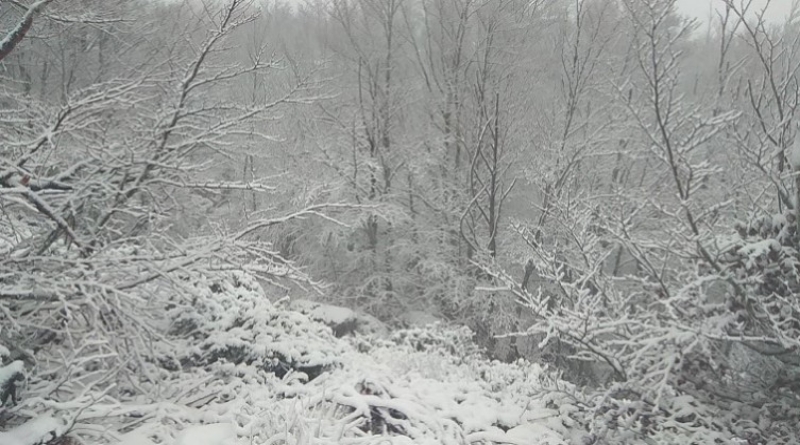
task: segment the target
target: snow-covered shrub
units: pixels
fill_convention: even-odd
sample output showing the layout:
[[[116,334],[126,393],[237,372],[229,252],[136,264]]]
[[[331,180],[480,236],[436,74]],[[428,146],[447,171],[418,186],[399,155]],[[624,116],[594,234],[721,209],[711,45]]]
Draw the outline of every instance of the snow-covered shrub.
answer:
[[[726,303],[736,319],[742,334],[756,337],[762,335],[776,338],[786,345],[800,348],[800,277],[800,254],[798,250],[795,215],[787,210],[784,214],[755,216],[735,225],[736,233],[727,246],[725,262],[730,268],[734,281],[746,291],[740,294],[728,292]]]
[[[173,300],[166,314],[171,321],[170,335],[186,339],[187,346],[179,360],[184,367],[214,364],[220,362],[253,365],[281,377],[292,371],[304,372],[310,380],[316,377],[321,373],[340,365],[339,357],[341,349],[329,329],[323,325],[309,320],[305,315],[272,305],[255,278],[242,272],[227,272],[214,277],[192,276],[187,285],[193,289],[188,300]]]
[[[617,444],[652,441],[656,443],[728,443],[739,440],[754,443],[794,443],[800,430],[790,419],[799,413],[797,401],[798,375],[798,260],[791,216],[753,217],[728,236],[705,232],[701,242],[687,235],[684,243],[668,240],[669,246],[661,246],[650,232],[635,233],[629,221],[615,217],[615,212],[570,208],[570,215],[564,209],[561,240],[555,247],[529,242],[532,260],[543,283],[531,294],[496,265],[485,268],[525,306],[534,318],[523,334],[537,338],[543,351],[555,344],[564,355],[551,363],[576,383],[586,384],[569,364],[580,365],[596,376],[587,388],[583,407],[596,443]],[[622,249],[638,267],[625,274],[617,274],[610,260]]]

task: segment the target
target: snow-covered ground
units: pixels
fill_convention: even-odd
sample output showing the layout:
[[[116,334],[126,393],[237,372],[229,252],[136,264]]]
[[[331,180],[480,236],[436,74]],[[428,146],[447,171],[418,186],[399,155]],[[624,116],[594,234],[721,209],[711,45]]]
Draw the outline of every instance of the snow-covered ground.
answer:
[[[90,443],[102,442],[129,445],[240,445],[263,444],[499,444],[532,445],[579,443],[587,433],[572,416],[578,409],[569,401],[570,385],[553,379],[539,366],[528,363],[506,364],[487,361],[478,355],[468,329],[432,325],[395,332],[390,336],[357,334],[336,338],[331,328],[294,310],[301,309],[319,320],[333,313],[344,319],[356,316],[346,310],[303,303],[273,305],[249,277],[235,274],[231,280],[197,283],[197,299],[189,306],[175,305],[168,317],[174,320],[172,346],[155,348],[153,366],[146,371],[160,380],[142,383],[136,396],[91,395],[97,400],[62,401],[24,399],[24,407],[64,419],[64,424],[75,423],[70,434]],[[1,444],[33,445],[45,432],[64,428],[49,416],[2,434]],[[182,365],[175,369],[154,364],[169,362],[166,356]]]
[[[256,281],[245,273],[230,273],[225,277],[182,276],[192,288],[188,302],[174,297],[163,311],[165,338],[152,340],[151,348],[118,368],[100,369],[74,362],[68,374],[47,369],[47,359],[57,363],[54,357],[43,357],[34,369],[10,358],[9,351],[0,347],[0,385],[26,375],[19,402],[0,434],[0,445],[41,445],[65,432],[87,444],[162,445],[328,445],[332,444],[465,445],[544,445],[656,443],[746,443],[742,437],[755,437],[753,422],[732,413],[719,412],[688,395],[670,394],[661,404],[670,415],[658,424],[636,423],[638,418],[625,415],[643,406],[620,385],[609,390],[589,391],[559,379],[557,374],[530,362],[502,363],[482,357],[468,328],[437,323],[388,332],[383,328],[360,333],[358,319],[373,327],[374,321],[350,310],[313,303],[282,300],[272,304]],[[346,336],[333,335],[343,323],[353,327]],[[714,419],[718,424],[692,423],[693,418]],[[55,353],[68,354],[67,345]]]

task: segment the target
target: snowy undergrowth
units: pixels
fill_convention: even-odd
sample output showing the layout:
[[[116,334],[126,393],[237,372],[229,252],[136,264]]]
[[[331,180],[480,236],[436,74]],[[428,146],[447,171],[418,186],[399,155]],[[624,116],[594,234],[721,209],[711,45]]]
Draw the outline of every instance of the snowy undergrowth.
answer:
[[[25,393],[15,412],[59,418],[72,436],[89,443],[137,445],[352,444],[554,444],[579,443],[586,434],[574,415],[578,410],[567,395],[571,387],[551,379],[540,367],[528,363],[506,364],[487,362],[478,355],[468,330],[440,326],[396,332],[390,339],[365,336],[334,338],[330,328],[288,308],[286,302],[271,304],[255,280],[243,273],[230,273],[221,278],[182,277],[187,286],[195,288],[191,301],[171,300],[166,306],[169,336],[153,344],[152,354],[141,363],[143,379],[104,386],[85,384],[85,378],[62,383],[73,395],[69,400]],[[43,374],[32,374],[27,390],[43,387]]]
[[[550,378],[537,366],[525,363],[513,364],[488,363],[479,356],[468,330],[437,326],[396,332],[389,340],[371,336],[334,338],[330,328],[294,311],[284,302],[272,306],[255,281],[243,274],[233,274],[223,280],[192,279],[195,300],[171,305],[172,333],[182,335],[187,343],[178,358],[183,372],[174,371],[187,389],[180,401],[194,400],[170,415],[128,429],[138,437],[147,437],[155,443],[181,443],[177,436],[179,429],[204,424],[230,425],[238,438],[224,443],[246,444],[401,443],[431,444],[498,443],[521,444],[560,444],[584,434],[570,415],[575,409],[548,388]]]
[[[126,371],[75,367],[67,377],[53,375],[43,359],[29,376],[14,413],[41,421],[47,432],[29,422],[6,430],[2,439],[15,439],[14,445],[34,445],[36,434],[67,430],[84,443],[138,445],[240,445],[368,444],[521,445],[656,443],[728,443],[732,436],[719,433],[719,426],[687,423],[687,419],[709,409],[697,400],[665,394],[665,403],[671,416],[643,425],[628,422],[630,413],[642,408],[635,399],[626,400],[624,390],[611,400],[606,391],[587,391],[565,382],[535,363],[501,363],[484,359],[467,328],[440,325],[394,331],[393,335],[357,335],[337,338],[330,327],[294,310],[290,301],[269,302],[257,281],[244,273],[230,272],[212,277],[197,275],[176,277],[191,291],[165,298],[160,325],[166,336],[152,341],[150,350],[126,364]],[[0,369],[17,371],[21,364],[10,362]],[[724,416],[716,416],[724,425],[736,421]]]
[[[606,390],[591,391],[568,384],[537,364],[488,361],[479,352],[468,329],[438,325],[396,331],[390,336],[360,335],[336,338],[331,328],[293,310],[288,300],[272,304],[254,279],[243,273],[229,273],[211,278],[199,275],[178,277],[191,291],[188,301],[175,296],[164,299],[163,339],[154,338],[150,349],[124,363],[125,369],[102,369],[91,360],[73,360],[68,374],[55,374],[43,359],[32,369],[25,369],[26,379],[18,405],[8,410],[18,419],[3,425],[0,444],[37,445],[35,438],[66,431],[86,444],[165,445],[445,444],[522,445],[657,443],[728,443],[748,433],[721,434],[722,425],[736,424],[736,419],[711,412],[699,401],[665,393],[668,417],[649,420],[629,414],[642,408],[635,398],[627,400],[622,389],[610,400]],[[9,376],[23,365],[6,358],[0,369]],[[699,418],[717,417],[721,425],[708,425],[688,420],[700,413]]]

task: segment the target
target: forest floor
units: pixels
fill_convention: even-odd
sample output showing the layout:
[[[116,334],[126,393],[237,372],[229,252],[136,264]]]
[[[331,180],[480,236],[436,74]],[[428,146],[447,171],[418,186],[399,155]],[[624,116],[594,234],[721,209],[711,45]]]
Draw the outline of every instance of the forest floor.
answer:
[[[507,363],[488,360],[475,344],[469,329],[440,323],[390,332],[376,320],[345,309],[302,301],[269,301],[256,281],[244,274],[233,274],[227,278],[193,282],[195,300],[170,304],[160,327],[167,333],[136,358],[129,358],[114,372],[99,373],[75,361],[68,377],[54,381],[43,365],[29,373],[20,402],[12,411],[29,421],[0,433],[1,445],[37,445],[47,443],[47,437],[67,435],[84,444],[162,445],[446,444],[476,444],[549,445],[586,443],[590,436],[581,420],[588,416],[579,391],[537,364],[525,362]]]
[[[436,324],[387,333],[370,319],[366,328],[357,321],[351,324],[355,332],[338,338],[332,335],[355,314],[346,309],[302,303],[273,306],[279,316],[270,318],[275,326],[287,326],[286,319],[295,323],[286,336],[278,336],[274,352],[260,351],[279,358],[283,365],[269,369],[275,373],[265,373],[262,361],[231,363],[226,360],[209,364],[190,379],[201,382],[207,372],[215,376],[213,383],[168,408],[174,410],[166,416],[153,415],[122,437],[124,445],[150,445],[156,443],[183,445],[307,444],[484,444],[551,445],[581,443],[588,434],[574,418],[580,411],[571,395],[575,387],[557,380],[539,365],[522,361],[510,364],[487,360],[474,345],[469,329]],[[230,338],[218,337],[220,343],[231,343]],[[299,307],[312,318],[295,311]]]

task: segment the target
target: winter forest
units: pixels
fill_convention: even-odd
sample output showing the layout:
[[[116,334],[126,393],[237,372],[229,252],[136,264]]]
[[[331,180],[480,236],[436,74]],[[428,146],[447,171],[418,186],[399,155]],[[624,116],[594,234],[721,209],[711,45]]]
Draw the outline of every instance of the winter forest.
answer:
[[[800,1],[714,0],[705,20],[687,16],[672,0],[40,0],[0,0],[0,445],[407,445],[800,444]],[[777,6],[790,12],[777,20],[765,18]]]

